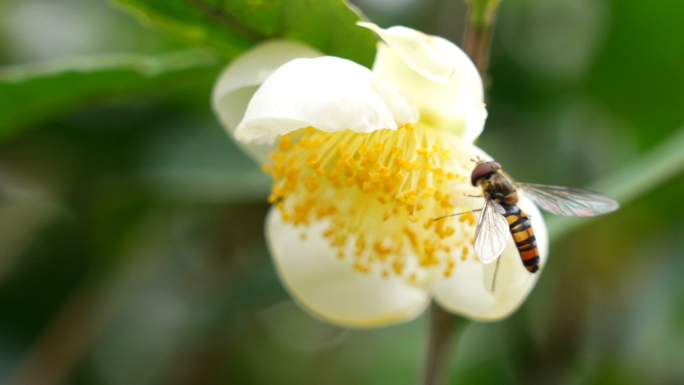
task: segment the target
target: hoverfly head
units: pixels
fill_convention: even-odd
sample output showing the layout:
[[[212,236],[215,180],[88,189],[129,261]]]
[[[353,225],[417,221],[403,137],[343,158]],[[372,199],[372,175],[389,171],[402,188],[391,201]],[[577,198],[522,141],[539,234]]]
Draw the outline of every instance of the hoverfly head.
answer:
[[[477,186],[477,182],[482,178],[496,171],[501,170],[501,165],[497,162],[492,161],[490,162],[483,160],[478,157],[477,164],[473,171],[471,175],[471,182],[473,186]]]

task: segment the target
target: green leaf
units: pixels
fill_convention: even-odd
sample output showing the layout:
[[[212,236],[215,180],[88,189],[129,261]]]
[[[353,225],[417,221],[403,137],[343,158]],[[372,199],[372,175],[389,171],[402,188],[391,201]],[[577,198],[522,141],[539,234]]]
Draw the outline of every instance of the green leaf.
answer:
[[[345,1],[341,0],[115,0],[129,10],[148,21],[161,27],[168,32],[182,37],[201,45],[210,45],[216,48],[230,60],[259,41],[275,38],[282,38],[300,41],[310,45],[329,55],[347,58],[370,68],[374,59],[377,39],[371,31],[355,25],[362,18],[357,11]]]
[[[655,148],[601,181],[589,187],[590,189],[604,193],[618,200],[623,206],[654,189],[671,178],[676,176],[684,171],[684,127]],[[549,232],[552,240],[558,240],[577,228],[591,222],[586,218],[554,217],[548,221]]]
[[[210,72],[210,76],[216,76],[221,62],[217,56],[207,49],[192,49],[153,56],[134,54],[111,54],[66,58],[54,61],[5,67],[0,67],[0,139],[4,139],[21,129],[66,112],[70,109],[93,99],[113,96],[151,89],[158,89],[192,81]]]
[[[259,172],[228,172],[197,169],[169,169],[146,170],[134,175],[139,184],[155,195],[174,202],[208,203],[251,202],[266,202],[273,181],[266,174]]]

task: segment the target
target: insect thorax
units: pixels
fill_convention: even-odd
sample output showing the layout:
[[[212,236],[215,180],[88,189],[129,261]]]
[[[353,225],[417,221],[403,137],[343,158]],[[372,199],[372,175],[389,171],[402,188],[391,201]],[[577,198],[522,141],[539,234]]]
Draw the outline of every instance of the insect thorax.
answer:
[[[490,195],[497,203],[504,205],[513,205],[517,203],[518,199],[515,183],[510,176],[502,171],[497,170],[480,179],[479,183],[484,191]]]

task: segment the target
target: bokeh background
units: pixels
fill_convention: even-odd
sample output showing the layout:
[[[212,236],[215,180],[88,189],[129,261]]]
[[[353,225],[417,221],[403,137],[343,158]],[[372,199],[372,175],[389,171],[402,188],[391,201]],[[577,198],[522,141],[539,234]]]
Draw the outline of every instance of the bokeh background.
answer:
[[[207,63],[183,68],[128,87],[128,78],[115,74],[93,82],[94,90],[76,104],[53,99],[26,111],[20,103],[0,111],[0,176],[0,382],[11,384],[413,384],[418,379],[427,329],[426,315],[408,323],[374,330],[343,330],[317,322],[295,306],[279,283],[265,247],[262,229],[270,180],[229,140],[209,108],[210,89],[224,62],[199,50],[196,59]],[[666,0],[503,0],[493,41],[488,124],[478,143],[519,180],[573,186],[600,186],[605,193],[621,190],[615,184],[637,174],[646,161],[684,153],[684,2]],[[668,177],[637,183],[618,212],[593,220],[549,221],[555,235],[550,258],[534,291],[519,312],[501,322],[472,324],[464,334],[449,369],[450,384],[684,384],[684,181],[681,159],[655,167]],[[189,48],[187,42],[175,40],[102,0],[0,0],[0,65],[11,66],[83,55],[130,52],[154,55]],[[466,7],[460,0],[357,0],[355,4],[381,26],[402,24],[461,43]],[[42,87],[61,87],[66,101],[74,88],[66,81]],[[96,91],[99,80],[111,84],[105,94]],[[28,96],[40,99],[40,87]]]

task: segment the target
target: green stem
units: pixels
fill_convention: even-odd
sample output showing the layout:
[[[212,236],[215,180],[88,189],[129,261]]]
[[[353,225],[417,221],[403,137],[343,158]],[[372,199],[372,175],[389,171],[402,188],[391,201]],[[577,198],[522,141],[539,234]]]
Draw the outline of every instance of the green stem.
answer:
[[[423,376],[423,385],[439,385],[443,384],[447,373],[448,362],[452,348],[452,343],[457,342],[465,329],[470,323],[468,319],[448,313],[436,304],[434,302],[431,307],[430,332],[428,344],[427,358]]]
[[[489,61],[490,44],[496,18],[496,13],[500,0],[466,0],[469,6],[463,49],[467,53],[478,69],[483,79],[487,79],[487,69]]]

